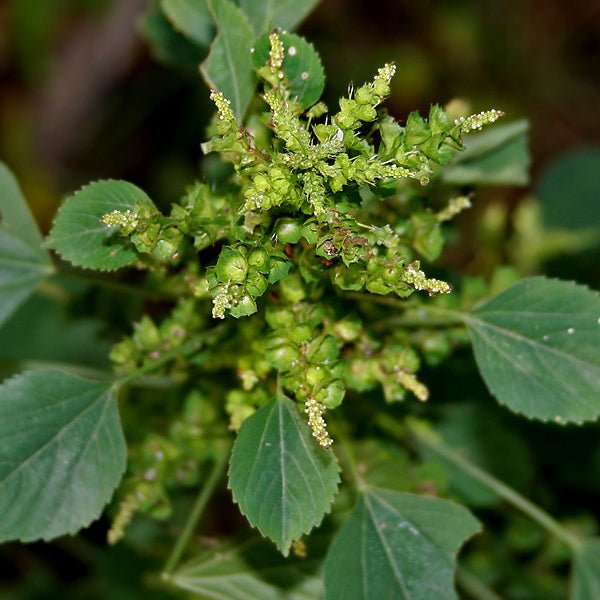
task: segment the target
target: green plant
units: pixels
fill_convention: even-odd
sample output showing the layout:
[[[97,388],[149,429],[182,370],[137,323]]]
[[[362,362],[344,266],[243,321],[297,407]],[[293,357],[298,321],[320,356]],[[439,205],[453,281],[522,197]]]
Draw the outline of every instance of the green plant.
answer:
[[[431,394],[419,375],[423,363],[434,368],[470,341],[483,379],[500,403],[525,417],[567,425],[594,421],[600,414],[600,302],[597,294],[575,283],[537,277],[519,280],[515,269],[499,268],[488,281],[459,280],[454,286],[420,268],[438,259],[444,243],[442,225],[471,205],[460,185],[521,182],[527,161],[523,123],[508,124],[469,138],[462,159],[463,136],[499,119],[500,111],[453,115],[436,104],[425,119],[414,111],[402,126],[383,109],[395,66],[384,65],[371,82],[351,90],[333,113],[320,101],[325,79],[317,52],[303,38],[268,26],[293,27],[314,2],[265,3],[263,8],[221,0],[205,5],[181,0],[163,3],[164,12],[193,40],[205,41],[216,23],[217,35],[202,68],[217,110],[204,151],[218,153],[228,166],[213,181],[194,183],[165,216],[141,189],[124,181],[93,182],[66,200],[44,244],[73,267],[106,272],[131,267],[132,292],[147,308],[133,325],[133,333],[111,347],[114,374],[69,366],[24,371],[0,386],[0,539],[30,541],[74,533],[98,517],[119,485],[108,540],[116,544],[137,511],[164,520],[173,513],[172,499],[193,488],[201,488],[162,572],[167,582],[212,598],[454,598],[454,563],[458,548],[482,526],[466,508],[450,500],[458,471],[471,495],[491,494],[505,500],[566,545],[574,560],[572,599],[595,598],[600,592],[598,537],[578,535],[467,457],[451,448],[422,405]],[[51,261],[11,173],[1,167],[0,292],[3,321],[39,286],[55,297],[71,293],[59,273],[72,267]],[[275,554],[269,542],[256,538],[203,552],[180,567],[182,555],[228,464],[228,486],[243,515],[289,559]],[[471,572],[463,570],[458,579],[473,597],[495,597]],[[254,68],[263,84],[263,101],[254,98]],[[468,411],[457,420],[464,427],[479,414]],[[126,436],[120,422],[117,396],[121,396]],[[316,534],[307,535],[331,512],[331,517]],[[339,462],[345,476],[339,495]]]

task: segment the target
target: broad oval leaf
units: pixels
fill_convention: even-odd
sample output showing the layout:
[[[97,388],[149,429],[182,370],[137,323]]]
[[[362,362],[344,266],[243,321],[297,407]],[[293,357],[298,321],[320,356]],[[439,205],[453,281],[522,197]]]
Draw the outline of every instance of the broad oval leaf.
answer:
[[[528,147],[528,121],[520,120],[508,124],[498,125],[487,131],[466,136],[464,141],[465,151],[459,154],[456,158],[444,171],[441,178],[447,183],[459,185],[526,185],[529,180],[530,157]]]
[[[280,28],[290,30],[294,29],[311,11],[320,0],[262,0],[258,2],[255,0],[239,0],[240,7],[247,16],[257,35],[261,35],[273,28]]]
[[[462,543],[480,530],[480,524],[466,508],[447,500],[369,487],[360,498],[356,507],[333,541],[325,562],[325,600],[448,600],[457,598],[453,585],[455,557]]]
[[[0,162],[0,324],[7,320],[18,306],[27,299],[41,281],[53,271],[48,255],[41,247],[42,237],[25,201],[15,178],[4,164]]]
[[[574,283],[537,277],[519,281],[465,317],[479,369],[489,389],[500,403],[525,416],[546,421],[553,420],[559,423],[591,421],[600,416],[600,299],[597,293]]]
[[[283,558],[268,541],[261,538],[255,538],[238,545],[219,546],[199,555],[180,567],[170,578],[173,584],[183,589],[191,591],[204,597],[219,600],[314,600],[323,596],[323,585],[319,570],[322,553],[312,545],[313,540],[309,539],[308,557],[304,559],[293,557]]]
[[[131,264],[137,260],[138,254],[132,245],[113,228],[107,226],[100,220],[102,216],[115,210],[123,211],[132,210],[140,204],[151,210],[156,210],[151,200],[143,191],[133,184],[124,181],[110,180],[103,180],[87,185],[66,200],[58,212],[46,242],[47,246],[55,250],[66,260],[76,266],[99,270],[114,270]]]
[[[254,39],[254,33],[244,13],[230,0],[209,0],[209,5],[215,22],[217,26],[217,35],[210,48],[210,52],[206,60],[202,64],[200,69],[209,86],[221,92],[231,103],[232,109],[238,121],[241,122],[254,93],[256,83],[251,58],[250,52]]]
[[[584,542],[583,546],[574,556],[573,568],[571,578],[569,600],[597,600],[600,596],[600,538],[594,538]]]
[[[39,539],[47,540],[66,534],[71,534],[88,525],[99,516],[104,506],[110,499],[125,469],[126,451],[115,394],[110,384],[94,382],[56,371],[37,371],[24,373],[0,385],[0,541],[13,540],[31,541]]]
[[[229,486],[241,511],[262,534],[272,539],[283,554],[287,556],[291,543],[320,523],[324,515],[329,509],[337,490],[339,480],[338,467],[334,454],[319,447],[313,438],[308,426],[300,416],[297,406],[288,398],[279,396],[262,407],[242,424],[232,451],[229,474]]]
[[[280,36],[284,45],[285,53],[283,69],[289,83],[290,96],[297,99],[299,105],[302,109],[306,109],[319,100],[323,91],[325,83],[325,77],[323,67],[319,56],[313,45],[298,35],[283,32]],[[269,36],[265,35],[256,42],[252,56],[253,63],[256,68],[260,68],[266,64],[269,58],[270,45]]]
[[[208,7],[207,0],[161,0],[160,6],[173,26],[187,37],[199,45],[207,47],[214,38],[215,29],[214,22]]]

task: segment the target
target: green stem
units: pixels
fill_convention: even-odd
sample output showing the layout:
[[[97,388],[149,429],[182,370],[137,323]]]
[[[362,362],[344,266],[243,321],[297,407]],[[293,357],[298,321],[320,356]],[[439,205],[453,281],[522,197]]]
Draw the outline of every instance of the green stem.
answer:
[[[501,600],[503,599],[499,596],[477,577],[467,570],[461,567],[458,567],[456,575],[457,582],[462,589],[472,598],[475,600]]]
[[[574,553],[581,549],[582,542],[550,515],[539,507],[510,487],[483,470],[445,444],[441,437],[422,423],[413,419],[408,419],[404,422],[410,433],[418,442],[422,446],[448,461],[476,480],[517,509],[568,546]],[[379,426],[396,436],[402,428],[397,422],[383,414],[378,421]]]
[[[167,580],[177,567],[203,514],[206,507],[224,473],[229,456],[230,446],[229,441],[221,450],[211,469],[205,482],[199,493],[182,530],[168,558],[162,573],[163,579]]]

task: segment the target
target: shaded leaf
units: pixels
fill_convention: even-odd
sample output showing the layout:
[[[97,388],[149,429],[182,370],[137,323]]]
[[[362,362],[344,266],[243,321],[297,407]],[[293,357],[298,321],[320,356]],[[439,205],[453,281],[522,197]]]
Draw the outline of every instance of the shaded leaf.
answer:
[[[232,109],[238,121],[241,122],[254,92],[255,86],[255,78],[250,53],[254,38],[253,30],[243,12],[229,0],[209,0],[209,6],[216,24],[218,33],[211,46],[209,55],[201,66],[201,71],[209,86],[221,92],[231,103]]]
[[[207,0],[161,0],[161,7],[167,17],[176,29],[194,42],[205,47],[209,46],[214,37],[215,31],[214,21],[208,8]]]
[[[280,37],[284,45],[285,55],[283,69],[289,83],[289,89],[291,97],[296,98],[300,107],[305,110],[320,99],[325,83],[325,77],[323,68],[320,58],[313,45],[298,35],[281,32]],[[259,68],[265,65],[269,59],[270,43],[268,35],[263,35],[255,44],[252,60],[255,67]]]
[[[200,594],[204,597],[219,600],[314,600],[323,596],[323,587],[321,578],[318,572],[322,553],[315,550],[309,543],[308,559],[292,558],[284,559],[267,540],[256,538],[234,546],[223,546],[215,548],[198,556],[182,566],[173,575],[171,581],[178,587]]]
[[[497,125],[481,133],[476,133],[465,136],[464,142],[465,148],[445,170],[441,178],[447,183],[459,185],[526,185],[529,180],[529,171],[530,159],[528,147],[528,123],[525,119],[504,125]]]
[[[18,306],[27,299],[43,279],[53,271],[48,255],[41,247],[42,237],[19,188],[17,181],[4,164],[0,163],[0,324],[7,320]]]
[[[134,210],[138,204],[150,210],[155,210],[153,203],[143,191],[134,185],[124,181],[104,180],[89,184],[67,199],[58,212],[47,240],[47,245],[58,252],[62,258],[76,266],[100,270],[114,270],[131,264],[137,260],[138,254],[132,245],[113,228],[108,227],[100,220],[103,215],[115,210],[123,211]]]
[[[584,542],[583,547],[574,555],[573,570],[571,576],[571,584],[569,600],[597,600],[600,596],[600,538],[595,538]]]
[[[537,277],[519,281],[465,317],[479,369],[490,391],[500,402],[516,412],[535,419],[577,423],[596,419],[600,413],[600,296],[586,287],[568,282]]]
[[[361,496],[349,519],[334,538],[325,562],[325,600],[440,600],[457,598],[453,584],[455,557],[462,543],[480,530],[480,525],[466,508],[446,500],[392,491],[379,488],[368,488]]]
[[[239,5],[248,18],[256,34],[260,35],[268,31],[273,28],[280,28],[290,30],[294,29],[311,11],[320,0],[263,0],[259,2],[255,0],[240,0]]]
[[[297,406],[288,398],[280,396],[262,407],[242,424],[233,449],[229,473],[229,485],[235,501],[253,526],[266,536],[272,539],[283,554],[287,556],[291,543],[320,523],[332,502],[339,482],[338,467],[334,454],[319,447],[313,438],[307,424],[300,416]]]
[[[0,388],[0,512],[0,541],[19,539],[25,541],[40,539],[48,540],[65,534],[71,534],[88,525],[100,515],[103,507],[110,499],[125,469],[126,451],[115,394],[109,383],[97,383],[55,371],[37,371],[26,373],[5,382]]]

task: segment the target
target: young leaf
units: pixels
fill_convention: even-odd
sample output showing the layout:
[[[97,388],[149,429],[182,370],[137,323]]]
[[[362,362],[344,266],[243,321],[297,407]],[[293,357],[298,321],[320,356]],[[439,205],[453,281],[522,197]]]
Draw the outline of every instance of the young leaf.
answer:
[[[596,419],[600,414],[600,299],[598,294],[582,286],[568,282],[537,277],[519,281],[472,312],[466,319],[478,367],[490,391],[500,402],[516,412],[535,419],[579,423]]]
[[[0,325],[9,318],[14,311],[33,291],[46,275],[50,274],[52,270],[48,255],[41,247],[42,237],[23,197],[16,180],[4,164],[0,162]]]
[[[207,0],[161,0],[160,6],[167,17],[174,27],[192,41],[204,47],[208,47],[213,39],[215,31],[214,22],[208,8]]]
[[[527,139],[528,123],[525,119],[504,125],[499,125],[487,131],[466,136],[464,142],[466,148],[443,173],[442,178],[447,183],[458,185],[526,185],[529,180],[529,169],[530,159]]]
[[[291,543],[320,523],[331,504],[339,483],[338,466],[334,455],[316,444],[307,425],[300,415],[297,406],[288,398],[279,396],[262,407],[242,424],[232,452],[229,475],[229,486],[241,511],[262,534],[272,539],[283,554],[287,556]]]
[[[294,29],[310,12],[318,2],[320,0],[264,0],[260,2],[253,0],[240,0],[239,5],[248,18],[256,34],[260,35],[267,32],[273,28],[278,28],[290,30]]]
[[[133,184],[124,181],[102,180],[84,187],[66,200],[58,212],[46,242],[47,246],[55,250],[66,260],[76,266],[100,270],[114,270],[131,264],[138,259],[137,253],[114,228],[110,228],[101,221],[102,216],[115,210],[121,211],[134,210],[138,204],[149,210],[156,210],[152,202],[144,192]]]
[[[255,538],[233,547],[218,547],[200,555],[181,567],[173,574],[171,581],[178,587],[212,599],[221,600],[313,600],[323,596],[323,587],[321,578],[317,573],[320,562],[315,556],[313,547],[309,547],[309,558],[303,559],[292,557],[285,559],[277,552],[269,542],[261,538]]]
[[[571,587],[569,596],[569,600],[597,600],[600,596],[600,538],[595,538],[585,542],[582,548],[575,554],[571,579]]]
[[[231,103],[232,109],[238,121],[241,122],[254,92],[255,86],[255,81],[250,52],[254,38],[253,30],[245,16],[236,5],[229,0],[209,0],[209,5],[218,29],[218,33],[211,46],[209,55],[201,67],[201,72],[209,86],[221,92]]]
[[[48,540],[66,534],[73,534],[96,519],[110,498],[125,469],[126,451],[115,394],[110,384],[90,381],[59,372],[38,371],[23,374],[7,381],[0,386],[0,437],[2,444],[0,469],[0,541],[15,540],[30,541],[40,539]]]
[[[369,488],[362,495],[349,519],[334,538],[325,562],[325,600],[379,600],[383,598],[402,600],[444,600],[457,598],[453,585],[453,573],[456,553],[463,542],[480,530],[480,524],[466,508],[446,500],[392,491],[379,488]]]
[[[289,84],[290,97],[297,99],[299,105],[302,109],[306,109],[319,100],[324,89],[325,79],[324,71],[320,58],[313,45],[298,35],[281,32],[280,37],[284,45],[285,53],[283,69]],[[264,66],[269,59],[270,43],[268,35],[263,35],[255,44],[252,56],[253,63],[256,68]]]

